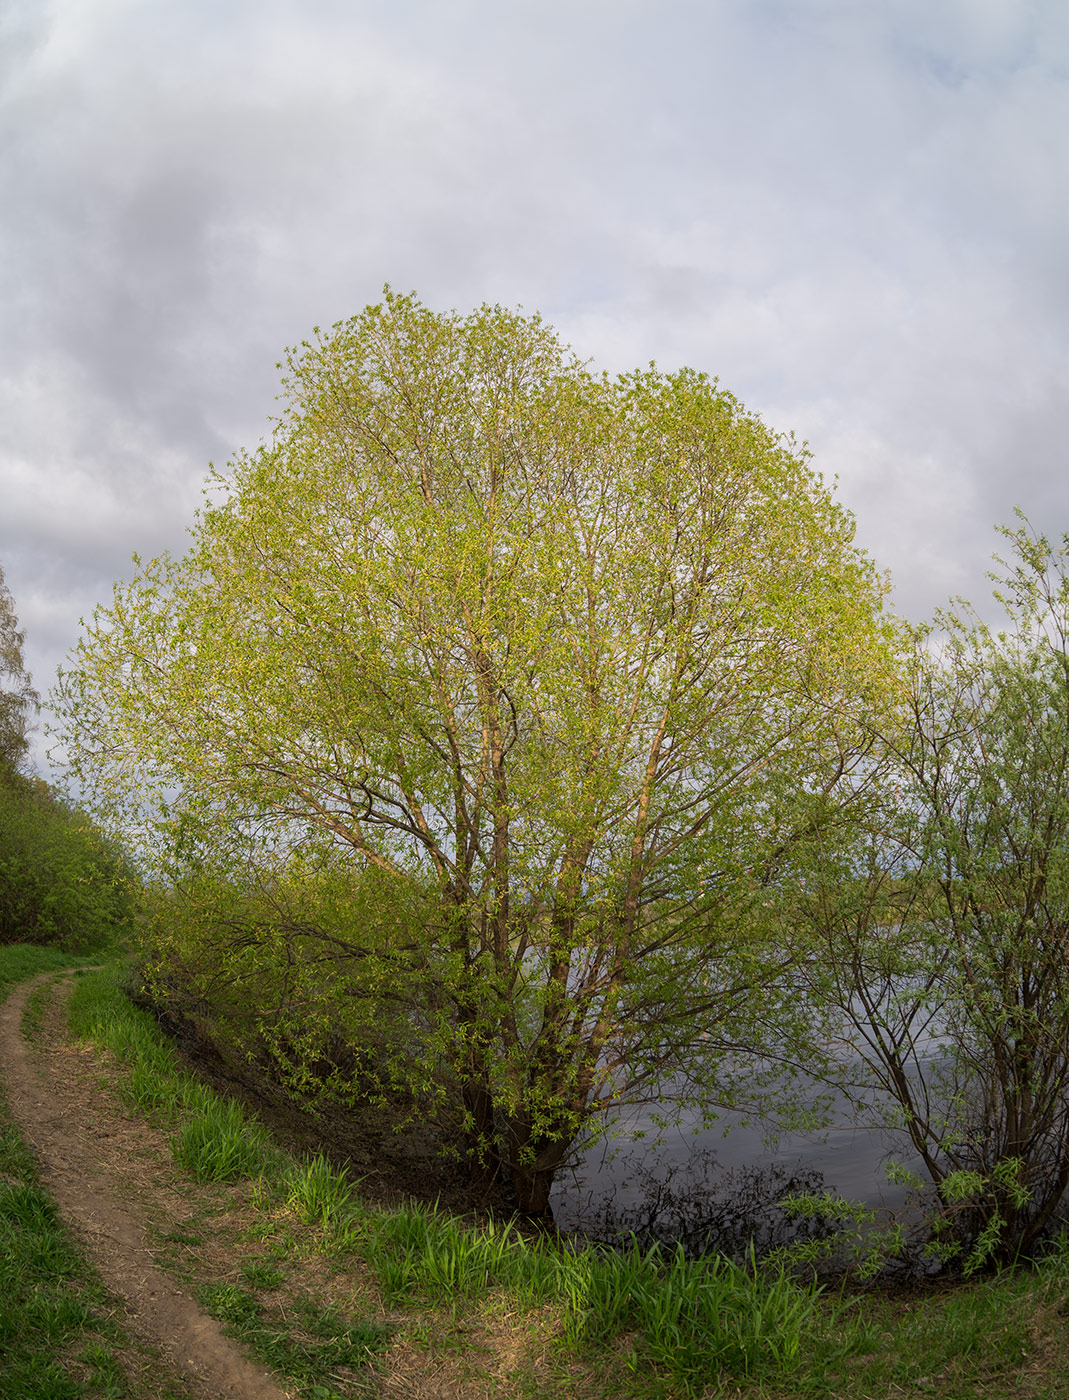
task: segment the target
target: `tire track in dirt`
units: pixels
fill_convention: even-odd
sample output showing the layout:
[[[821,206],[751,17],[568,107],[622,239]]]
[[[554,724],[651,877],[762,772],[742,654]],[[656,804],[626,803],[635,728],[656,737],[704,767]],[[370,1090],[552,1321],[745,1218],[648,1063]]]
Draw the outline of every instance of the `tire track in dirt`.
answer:
[[[34,1051],[22,1035],[21,1024],[26,1002],[38,984],[56,975],[48,972],[16,988],[0,1009],[0,1066],[12,1117],[35,1153],[43,1186],[51,1193],[65,1221],[80,1238],[106,1286],[126,1302],[128,1328],[156,1348],[203,1400],[287,1400],[287,1395],[264,1368],[248,1360],[215,1322],[155,1263],[147,1238],[146,1222],[136,1207],[122,1199],[125,1180],[101,1149],[101,1123],[87,1124],[70,1104],[69,1086],[61,1077],[62,1063],[45,1048]],[[56,984],[56,1011],[65,1000],[70,985]]]

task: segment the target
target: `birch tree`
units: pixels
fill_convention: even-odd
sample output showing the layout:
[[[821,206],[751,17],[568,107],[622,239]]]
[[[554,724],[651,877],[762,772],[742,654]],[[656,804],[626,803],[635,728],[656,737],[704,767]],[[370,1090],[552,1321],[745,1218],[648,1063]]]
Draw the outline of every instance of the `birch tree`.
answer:
[[[13,600],[6,586],[2,567],[0,567],[0,765],[14,771],[20,767],[28,749],[28,733],[39,702],[23,658],[24,635],[19,628]]]

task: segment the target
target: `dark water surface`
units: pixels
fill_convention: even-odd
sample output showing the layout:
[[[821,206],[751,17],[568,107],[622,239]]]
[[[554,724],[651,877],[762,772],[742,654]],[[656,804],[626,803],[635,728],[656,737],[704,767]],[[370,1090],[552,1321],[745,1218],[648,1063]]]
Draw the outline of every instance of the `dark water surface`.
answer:
[[[770,1146],[766,1128],[745,1124],[742,1115],[724,1112],[713,1128],[700,1128],[697,1113],[683,1119],[679,1127],[660,1131],[654,1122],[655,1108],[629,1110],[615,1122],[613,1136],[599,1143],[573,1168],[560,1172],[551,1201],[556,1225],[567,1230],[586,1230],[604,1220],[605,1214],[638,1212],[662,1186],[678,1190],[689,1174],[695,1191],[717,1196],[719,1177],[727,1194],[738,1187],[739,1179],[762,1176],[785,1181],[805,1178],[805,1190],[829,1190],[874,1209],[902,1210],[909,1194],[905,1186],[888,1182],[884,1170],[889,1159],[916,1170],[917,1162],[905,1134],[859,1125],[846,1098],[838,1099],[833,1128],[815,1133],[785,1132]]]

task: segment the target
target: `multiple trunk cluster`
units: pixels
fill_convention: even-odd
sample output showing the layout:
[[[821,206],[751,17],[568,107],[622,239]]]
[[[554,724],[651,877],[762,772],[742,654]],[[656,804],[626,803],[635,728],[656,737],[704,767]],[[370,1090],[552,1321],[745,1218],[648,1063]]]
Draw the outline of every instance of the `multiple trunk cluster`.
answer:
[[[489,306],[461,318],[394,295],[290,356],[287,409],[270,444],[234,463],[220,502],[199,517],[188,556],[147,563],[90,627],[62,693],[78,778],[142,841],[168,892],[214,887],[182,935],[188,967],[227,968],[234,1001],[256,987],[260,1018],[297,1065],[342,1034],[372,1077],[453,1118],[477,1177],[507,1171],[521,1209],[544,1211],[555,1170],[609,1108],[672,1090],[708,1107],[732,1098],[797,1045],[807,1013],[823,1007],[820,1035],[848,1041],[877,1088],[893,1099],[949,1210],[975,1172],[984,1186],[967,1207],[1006,1224],[998,1250],[1040,1228],[1065,1176],[1064,1005],[1066,647],[1059,555],[1023,532],[1009,584],[1020,622],[1015,643],[946,620],[947,654],[919,636],[912,655],[881,614],[881,582],[801,448],[771,432],[714,382],[690,370],[597,377],[538,321]],[[913,1067],[929,1022],[948,1046],[944,1098],[934,1103]],[[813,984],[804,1006],[794,994],[805,970]]]

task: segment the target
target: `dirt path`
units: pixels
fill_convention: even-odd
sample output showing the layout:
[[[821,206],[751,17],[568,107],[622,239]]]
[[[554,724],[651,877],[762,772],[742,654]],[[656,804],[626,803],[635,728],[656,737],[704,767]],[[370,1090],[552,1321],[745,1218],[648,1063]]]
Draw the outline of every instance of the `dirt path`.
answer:
[[[84,1243],[106,1286],[127,1303],[126,1326],[164,1355],[195,1396],[209,1400],[285,1400],[286,1394],[262,1367],[248,1361],[214,1321],[156,1265],[148,1244],[145,1213],[137,1207],[138,1182],[146,1183],[146,1164],[125,1129],[109,1117],[104,1101],[86,1093],[86,1076],[73,1075],[59,1036],[42,1035],[40,1046],[30,1047],[21,1031],[22,1014],[35,985],[55,975],[46,974],[17,988],[0,1009],[0,1063],[12,1115],[37,1157],[42,1183],[56,1200],[61,1214]],[[62,979],[56,981],[50,1018],[55,1026],[69,989]]]

